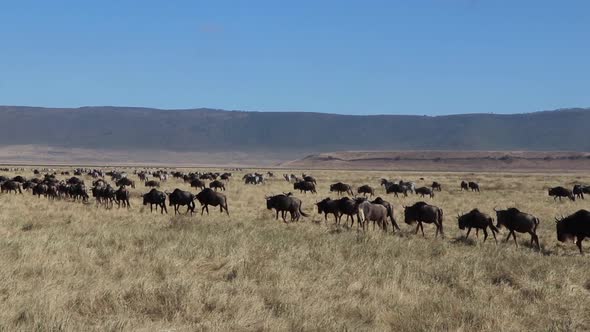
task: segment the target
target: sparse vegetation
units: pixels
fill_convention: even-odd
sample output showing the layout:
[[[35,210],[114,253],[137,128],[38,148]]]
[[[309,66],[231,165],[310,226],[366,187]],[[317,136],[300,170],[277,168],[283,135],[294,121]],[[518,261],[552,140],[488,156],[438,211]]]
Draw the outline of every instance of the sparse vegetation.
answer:
[[[295,194],[303,200],[303,209],[313,215],[302,222],[288,224],[274,220],[274,213],[266,210],[264,196],[292,190],[292,185],[278,178],[263,185],[243,185],[238,174],[225,186],[231,217],[212,208],[210,216],[177,216],[152,213],[141,205],[140,194],[149,190],[141,185],[131,191],[131,209],[106,209],[93,205],[33,197],[30,193],[0,195],[0,280],[0,330],[152,331],[239,330],[393,330],[397,331],[452,330],[558,331],[563,330],[590,330],[590,258],[579,254],[574,244],[557,242],[553,217],[572,213],[588,206],[586,200],[555,202],[547,194],[547,188],[572,182],[574,175],[557,176],[548,174],[424,173],[329,171],[311,171],[318,181],[318,194]],[[315,202],[330,195],[328,185],[337,181],[375,186],[377,194],[392,202],[401,231],[395,234],[369,230],[365,233],[328,223],[314,209]],[[519,247],[504,242],[507,231],[502,228],[497,246],[492,239],[482,244],[482,236],[465,240],[457,225],[456,216],[476,207],[495,217],[492,209],[514,206],[539,217],[540,252],[529,246],[529,236],[518,235]],[[443,208],[446,239],[434,239],[434,226],[425,224],[426,239],[414,234],[415,227],[404,224],[400,206],[423,200]],[[386,195],[378,180],[383,177],[415,181],[419,187],[438,180],[444,189],[434,199]],[[464,178],[479,182],[481,193],[460,192],[459,182]],[[162,190],[179,189],[197,191],[178,179],[162,183]],[[590,174],[575,174],[576,182],[590,183]]]

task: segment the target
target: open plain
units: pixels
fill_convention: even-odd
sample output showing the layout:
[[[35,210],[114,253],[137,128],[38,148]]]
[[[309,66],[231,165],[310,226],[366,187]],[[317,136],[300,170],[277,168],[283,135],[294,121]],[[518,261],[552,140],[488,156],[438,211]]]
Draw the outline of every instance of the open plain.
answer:
[[[576,183],[590,184],[590,173],[554,174],[406,172],[383,171],[309,171],[318,181],[318,194],[301,194],[280,176],[284,173],[299,174],[303,171],[274,170],[276,176],[259,185],[245,185],[241,179],[246,170],[235,172],[226,186],[230,217],[211,207],[209,215],[182,215],[150,213],[149,207],[142,206],[141,194],[148,191],[135,175],[129,175],[138,185],[132,190],[131,209],[98,207],[91,196],[87,203],[33,197],[31,193],[0,195],[0,330],[51,331],[108,331],[131,330],[147,331],[312,330],[472,331],[476,330],[543,331],[590,330],[590,258],[580,254],[574,244],[557,242],[554,219],[588,207],[590,200],[556,201],[547,195],[547,188],[560,185],[570,188]],[[331,216],[326,223],[313,204],[336,193],[329,193],[329,185],[338,181],[349,183],[355,188],[365,183],[375,187],[377,194],[392,203],[401,231],[394,233],[370,229],[366,232],[336,224]],[[539,217],[540,251],[530,246],[528,234],[517,234],[519,246],[504,242],[508,231],[502,228],[496,245],[492,236],[485,243],[472,232],[468,240],[457,226],[457,215],[477,208],[495,217],[493,208],[515,207]],[[426,237],[414,234],[415,226],[403,223],[403,205],[410,205],[420,199],[444,209],[445,238],[434,238],[434,226],[425,224]],[[290,191],[303,200],[303,210],[311,216],[290,224],[275,220],[274,213],[266,209],[265,196]],[[420,186],[439,181],[443,190],[430,199],[411,194],[406,198],[387,195],[379,184],[381,178],[410,180]],[[181,189],[199,192],[180,179],[170,178],[159,190]],[[460,180],[478,181],[481,193],[460,191]],[[34,177],[31,168],[0,175]],[[89,188],[93,178],[81,176]]]

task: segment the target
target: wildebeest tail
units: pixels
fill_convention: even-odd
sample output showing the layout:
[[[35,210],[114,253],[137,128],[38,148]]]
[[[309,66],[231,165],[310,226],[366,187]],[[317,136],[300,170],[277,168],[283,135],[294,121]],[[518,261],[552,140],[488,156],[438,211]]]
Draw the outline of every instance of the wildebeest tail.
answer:
[[[533,231],[537,232],[536,231],[536,230],[540,222],[540,220],[539,219],[535,217],[534,220],[533,218],[534,224]]]
[[[443,210],[439,208],[438,211],[438,216],[437,216],[439,224],[440,224],[440,229],[442,234],[443,230]]]
[[[309,215],[304,212],[303,210],[302,212],[302,204],[300,204],[299,208],[299,212],[302,216],[307,217],[309,217]]]
[[[494,224],[494,220],[493,218],[489,218],[489,226],[491,230],[495,232],[499,232],[499,230]]]

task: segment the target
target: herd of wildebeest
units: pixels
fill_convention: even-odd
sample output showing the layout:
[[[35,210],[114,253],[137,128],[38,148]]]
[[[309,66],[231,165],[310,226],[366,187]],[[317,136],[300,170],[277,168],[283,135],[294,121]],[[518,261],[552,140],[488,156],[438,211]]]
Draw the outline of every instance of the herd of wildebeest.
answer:
[[[65,171],[59,172],[68,180],[58,180],[56,171],[47,169],[33,170],[34,176],[28,179],[21,175],[12,177],[0,176],[0,188],[2,193],[20,194],[29,190],[33,195],[50,199],[66,199],[88,203],[91,195],[98,206],[110,208],[115,204],[119,207],[131,208],[129,187],[135,188],[136,184],[127,173],[115,170],[105,171],[98,169],[77,168],[71,172]],[[132,171],[149,191],[142,195],[144,206],[150,205],[150,212],[159,208],[161,214],[168,213],[166,202],[178,214],[180,206],[186,206],[186,214],[195,212],[197,200],[201,205],[201,216],[205,211],[209,214],[208,206],[219,207],[221,213],[229,214],[228,199],[222,192],[233,175],[228,172],[189,172],[158,170],[136,170]],[[375,194],[375,189],[369,185],[363,185],[355,189],[349,184],[339,182],[329,185],[329,191],[337,193],[338,199],[325,198],[316,202],[317,210],[327,223],[329,214],[333,216],[336,224],[342,224],[342,217],[346,216],[345,226],[353,227],[356,219],[358,230],[367,231],[371,222],[385,232],[390,225],[393,232],[400,229],[395,217],[393,204],[380,197],[370,200]],[[512,237],[517,246],[516,233],[529,233],[531,238],[531,245],[541,249],[536,231],[540,221],[537,217],[513,207],[496,211],[496,224],[491,216],[476,209],[457,217],[458,227],[462,230],[467,230],[466,239],[474,228],[477,236],[481,229],[486,242],[489,229],[497,243],[496,234],[502,226],[509,230],[506,242]],[[574,241],[583,255],[582,241],[590,235],[590,212],[582,209],[566,217],[555,218],[557,237],[560,242]],[[433,224],[436,228],[435,236],[443,235],[443,208],[420,201],[410,206],[403,206],[404,223],[416,225],[415,233],[421,232],[424,237],[423,224]],[[310,217],[303,210],[302,201],[290,192],[265,197],[267,209],[276,211],[275,218],[287,222],[287,214],[291,221],[299,221],[301,217]],[[410,193],[434,199],[435,193],[443,190],[441,183],[433,182],[431,186],[418,187],[412,182],[381,179],[380,184],[387,194],[406,196]],[[285,173],[282,177],[301,193],[316,193],[317,180],[312,176],[304,174],[300,177]],[[578,198],[584,199],[584,194],[590,193],[590,187],[577,184],[570,190],[561,186],[548,189],[548,194],[556,199],[566,198],[574,201]],[[197,195],[177,188],[171,192],[157,190],[161,183],[172,178],[181,180],[200,190]],[[272,172],[260,173],[249,173],[241,177],[245,184],[255,185],[264,184],[268,178],[276,178]],[[480,186],[474,181],[461,181],[460,190],[480,192]],[[82,176],[92,177],[92,186],[88,189]]]

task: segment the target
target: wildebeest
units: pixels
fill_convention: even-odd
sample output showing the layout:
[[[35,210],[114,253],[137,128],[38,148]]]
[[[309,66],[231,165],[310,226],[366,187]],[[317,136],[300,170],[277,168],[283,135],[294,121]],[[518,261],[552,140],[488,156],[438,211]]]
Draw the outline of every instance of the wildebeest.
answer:
[[[316,190],[315,185],[313,182],[305,181],[300,181],[295,183],[294,182],[293,186],[295,190],[301,190],[299,191],[305,193],[308,191],[313,192],[311,193],[316,193]]]
[[[243,179],[245,182],[245,184],[253,184],[255,185],[264,183],[264,178],[262,174],[258,174],[254,173],[256,174],[248,174],[244,175]]]
[[[409,191],[413,193],[415,192],[415,185],[413,182],[407,181],[403,182],[405,181],[400,180],[398,184],[407,191]]]
[[[420,201],[411,206],[404,207],[405,221],[407,224],[411,224],[414,222],[418,223],[415,233],[417,234],[419,229],[422,231],[423,236],[425,237],[422,223],[432,223],[436,226],[436,230],[435,237],[440,233],[444,238],[443,227],[443,210],[440,208],[426,203],[422,201]]]
[[[442,185],[439,183],[435,181],[434,181],[431,186],[432,190],[435,191],[435,190],[440,192],[441,190],[442,192]]]
[[[351,227],[354,225],[354,216],[358,216],[358,205],[354,199],[351,199],[347,197],[343,197],[338,200],[337,199],[338,205],[339,214],[338,218],[338,222],[339,224],[343,215],[347,215],[347,222],[350,218],[352,220]]]
[[[343,182],[337,182],[337,183],[330,185],[330,192],[337,192],[340,196],[342,193],[346,193],[352,196],[354,195],[352,189],[352,188],[350,185],[342,183]]]
[[[209,215],[208,205],[215,206],[220,206],[220,212],[225,211],[229,217],[229,212],[228,208],[227,199],[225,195],[221,193],[216,192],[210,188],[206,188],[199,192],[196,196],[196,200],[197,198],[202,206],[201,216],[205,210],[206,210]]]
[[[562,197],[566,197],[573,201],[575,201],[575,197],[572,192],[568,189],[561,186],[550,188],[549,187],[548,192],[549,196],[553,196],[555,201],[559,196],[560,202],[562,198]]]
[[[396,183],[390,183],[386,188],[386,193],[388,194],[393,192],[395,197],[399,197],[398,194],[401,193],[403,193],[407,198],[407,194],[408,190],[407,188]]]
[[[387,228],[387,217],[388,215],[386,207],[380,204],[374,204],[366,200],[366,198],[356,198],[355,200],[357,207],[357,219],[363,230],[368,229],[368,222],[373,221],[373,231],[375,227],[376,222],[385,232]]]
[[[586,237],[590,237],[590,212],[586,210],[582,209],[567,217],[559,219],[555,218],[556,222],[557,237],[560,242],[570,241],[575,239],[578,248],[583,255],[582,242]]]
[[[317,183],[316,179],[312,176],[304,174],[302,174],[303,180],[309,182],[311,182],[317,185]]]
[[[286,222],[286,212],[290,213],[291,217],[291,221],[298,221],[300,218],[300,216],[309,217],[302,209],[302,201],[294,196],[284,194],[280,194],[274,196],[266,197],[266,205],[268,210],[276,209],[276,219],[278,219],[279,211],[281,214],[281,216],[284,222]]]
[[[215,180],[211,182],[210,181],[209,186],[210,188],[215,190],[216,191],[218,190],[216,189],[221,189],[222,191],[226,191],[224,183],[218,180]]]
[[[15,194],[19,194],[18,193],[22,194],[21,186],[20,183],[12,180],[8,180],[3,182],[2,182],[0,186],[0,191],[3,193],[7,192],[8,193],[14,191]]]
[[[161,208],[161,212],[163,215],[164,211],[168,214],[167,210],[165,202],[166,202],[166,194],[154,188],[152,188],[149,192],[143,195],[143,205],[151,204],[150,205],[150,212],[152,212],[153,206],[154,205],[156,205],[156,213],[157,211],[157,207],[160,206]]]
[[[86,190],[86,186],[82,183],[76,183],[78,184],[70,185],[69,189],[69,193],[70,197],[72,197],[74,201],[81,200],[85,203],[87,201],[89,197],[87,192]]]
[[[469,180],[468,185],[469,189],[471,189],[471,191],[475,191],[480,192],[480,188],[478,184],[476,182],[470,181]]]
[[[195,197],[192,193],[177,188],[171,193],[167,193],[169,202],[169,206],[173,206],[175,214],[180,213],[178,209],[181,206],[187,206],[187,210],[185,214],[189,212],[194,213],[195,205],[194,201]]]
[[[205,182],[199,179],[195,179],[191,181],[190,185],[195,188],[204,189],[206,188],[206,186]]]
[[[467,182],[465,181],[461,181],[460,188],[461,186],[461,191],[465,190],[468,191],[469,191],[469,187]]]
[[[130,195],[129,191],[124,187],[126,186],[120,186],[118,190],[115,193],[115,197],[117,204],[120,209],[121,205],[124,207],[130,208],[130,205],[129,201]]]
[[[124,177],[116,181],[116,185],[120,187],[123,186],[130,186],[133,188],[135,188],[135,182],[126,177]]]
[[[421,187],[416,189],[415,188],[415,193],[420,195],[421,197],[425,197],[425,195],[431,196],[429,197],[432,198],[434,197],[434,192],[431,188],[427,187]]]
[[[577,198],[585,199],[584,198],[584,186],[583,186],[579,184],[575,184],[572,190],[573,195]]]
[[[467,227],[467,232],[465,237],[468,238],[470,232],[473,227],[477,230],[482,229],[484,234],[484,243],[488,237],[487,228],[489,227],[497,244],[496,232],[499,230],[493,224],[493,219],[488,215],[479,211],[478,209],[474,209],[469,212],[458,217],[458,223],[459,229],[463,230]]]
[[[531,236],[531,247],[535,243],[540,250],[540,247],[538,237],[536,234],[536,230],[539,224],[539,219],[532,215],[520,211],[516,208],[509,208],[505,210],[493,210],[496,212],[497,220],[496,226],[499,230],[503,225],[510,231],[506,239],[507,242],[512,234],[516,246],[518,246],[515,234],[515,232],[524,233],[529,233]]]
[[[12,181],[18,182],[22,184],[22,183],[26,182],[26,180],[23,176],[19,175],[18,175],[14,177],[13,176]]]
[[[366,195],[369,194],[371,198],[373,195],[374,197],[374,190],[371,186],[367,185],[363,185],[359,187],[358,186],[357,193],[360,194]]]
[[[35,185],[32,189],[32,193],[33,195],[37,195],[40,199],[41,195],[47,196],[47,194],[48,186],[45,184],[43,183]]]
[[[401,230],[397,223],[394,217],[394,212],[393,205],[387,201],[384,200],[380,197],[378,197],[370,203],[383,205],[387,210],[387,215],[390,219],[392,226],[393,232],[395,232],[395,229]]]
[[[339,209],[338,204],[339,206],[339,202],[338,200],[334,200],[328,197],[317,203],[316,204],[316,205],[318,209],[318,213],[320,214],[324,213],[325,217],[325,221],[327,221],[327,218],[328,214],[333,214],[335,218],[335,222],[338,223]]]
[[[150,181],[145,181],[145,187],[150,187],[154,188],[155,187],[159,187],[160,185],[161,184],[157,181],[153,180],[148,180]]]

